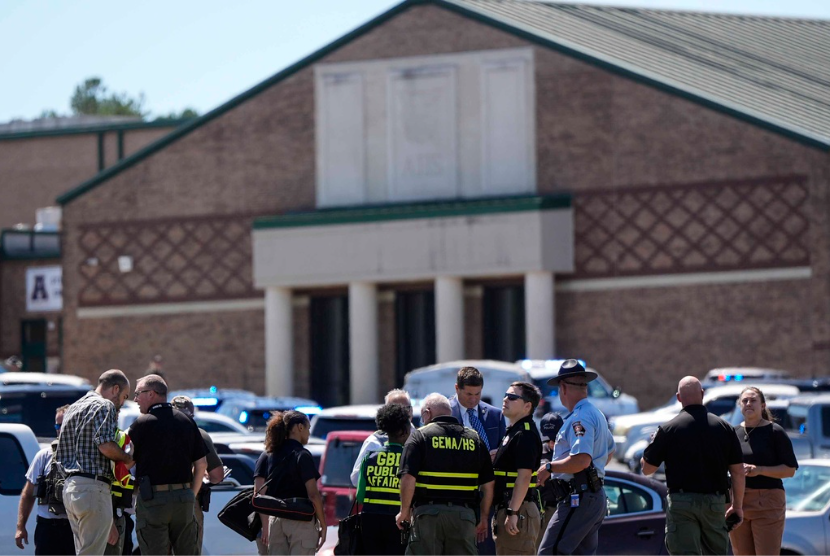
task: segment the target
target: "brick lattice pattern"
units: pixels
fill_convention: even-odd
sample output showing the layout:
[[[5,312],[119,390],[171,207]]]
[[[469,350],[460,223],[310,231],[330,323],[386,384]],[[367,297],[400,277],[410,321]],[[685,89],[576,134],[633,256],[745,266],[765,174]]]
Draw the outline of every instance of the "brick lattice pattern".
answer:
[[[806,178],[795,176],[748,181],[659,187],[647,187],[579,193],[574,196],[576,278],[611,277],[803,266],[810,265],[807,210],[808,192]]]
[[[80,306],[98,306],[249,298],[263,296],[253,286],[251,231],[253,215],[235,215],[108,223],[82,226],[78,244],[81,251],[79,301]],[[132,257],[132,271],[120,272],[118,260],[122,256]]]

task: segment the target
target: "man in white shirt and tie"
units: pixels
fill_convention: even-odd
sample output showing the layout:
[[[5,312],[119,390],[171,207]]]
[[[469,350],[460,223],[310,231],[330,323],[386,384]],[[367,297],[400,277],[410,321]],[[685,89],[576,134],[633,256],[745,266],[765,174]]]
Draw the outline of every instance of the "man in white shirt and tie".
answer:
[[[462,368],[458,371],[455,388],[457,394],[449,400],[453,416],[463,425],[476,431],[489,451],[493,460],[506,431],[506,423],[501,409],[481,401],[481,395],[484,382],[483,376],[477,368],[468,366]],[[486,539],[477,545],[480,555],[495,554],[495,545],[492,538],[492,531],[488,526],[488,535]]]

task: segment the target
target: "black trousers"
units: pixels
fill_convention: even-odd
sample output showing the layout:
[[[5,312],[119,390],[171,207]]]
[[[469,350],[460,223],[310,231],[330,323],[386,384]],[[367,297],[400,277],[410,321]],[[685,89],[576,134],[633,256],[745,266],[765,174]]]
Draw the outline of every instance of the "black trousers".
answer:
[[[38,516],[36,520],[36,526],[34,535],[35,555],[75,555],[75,548],[73,534],[68,519],[48,519]]]
[[[360,518],[363,553],[367,555],[401,555],[405,553],[406,546],[401,544],[401,533],[396,524],[394,514],[383,514],[361,513]]]

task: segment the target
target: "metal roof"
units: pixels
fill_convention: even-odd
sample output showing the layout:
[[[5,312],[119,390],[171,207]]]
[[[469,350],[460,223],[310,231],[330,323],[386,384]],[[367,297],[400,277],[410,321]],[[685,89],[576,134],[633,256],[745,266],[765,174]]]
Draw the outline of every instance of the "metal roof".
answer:
[[[521,0],[443,0],[444,4],[454,5],[561,46],[565,49],[657,82],[826,145],[830,145],[830,20],[814,20],[566,4]]]

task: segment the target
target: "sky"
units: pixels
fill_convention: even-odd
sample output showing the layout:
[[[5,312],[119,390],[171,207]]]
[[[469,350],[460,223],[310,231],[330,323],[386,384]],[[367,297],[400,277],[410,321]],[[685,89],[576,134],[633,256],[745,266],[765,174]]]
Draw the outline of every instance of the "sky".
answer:
[[[89,77],[100,77],[111,92],[125,93],[134,98],[143,93],[150,118],[193,107],[201,114],[208,112],[399,3],[395,0],[144,0],[135,3],[120,0],[0,0],[0,123],[16,119],[35,119],[46,109],[69,115],[69,100],[76,86]],[[830,19],[830,0],[591,0],[567,2],[620,6]]]

